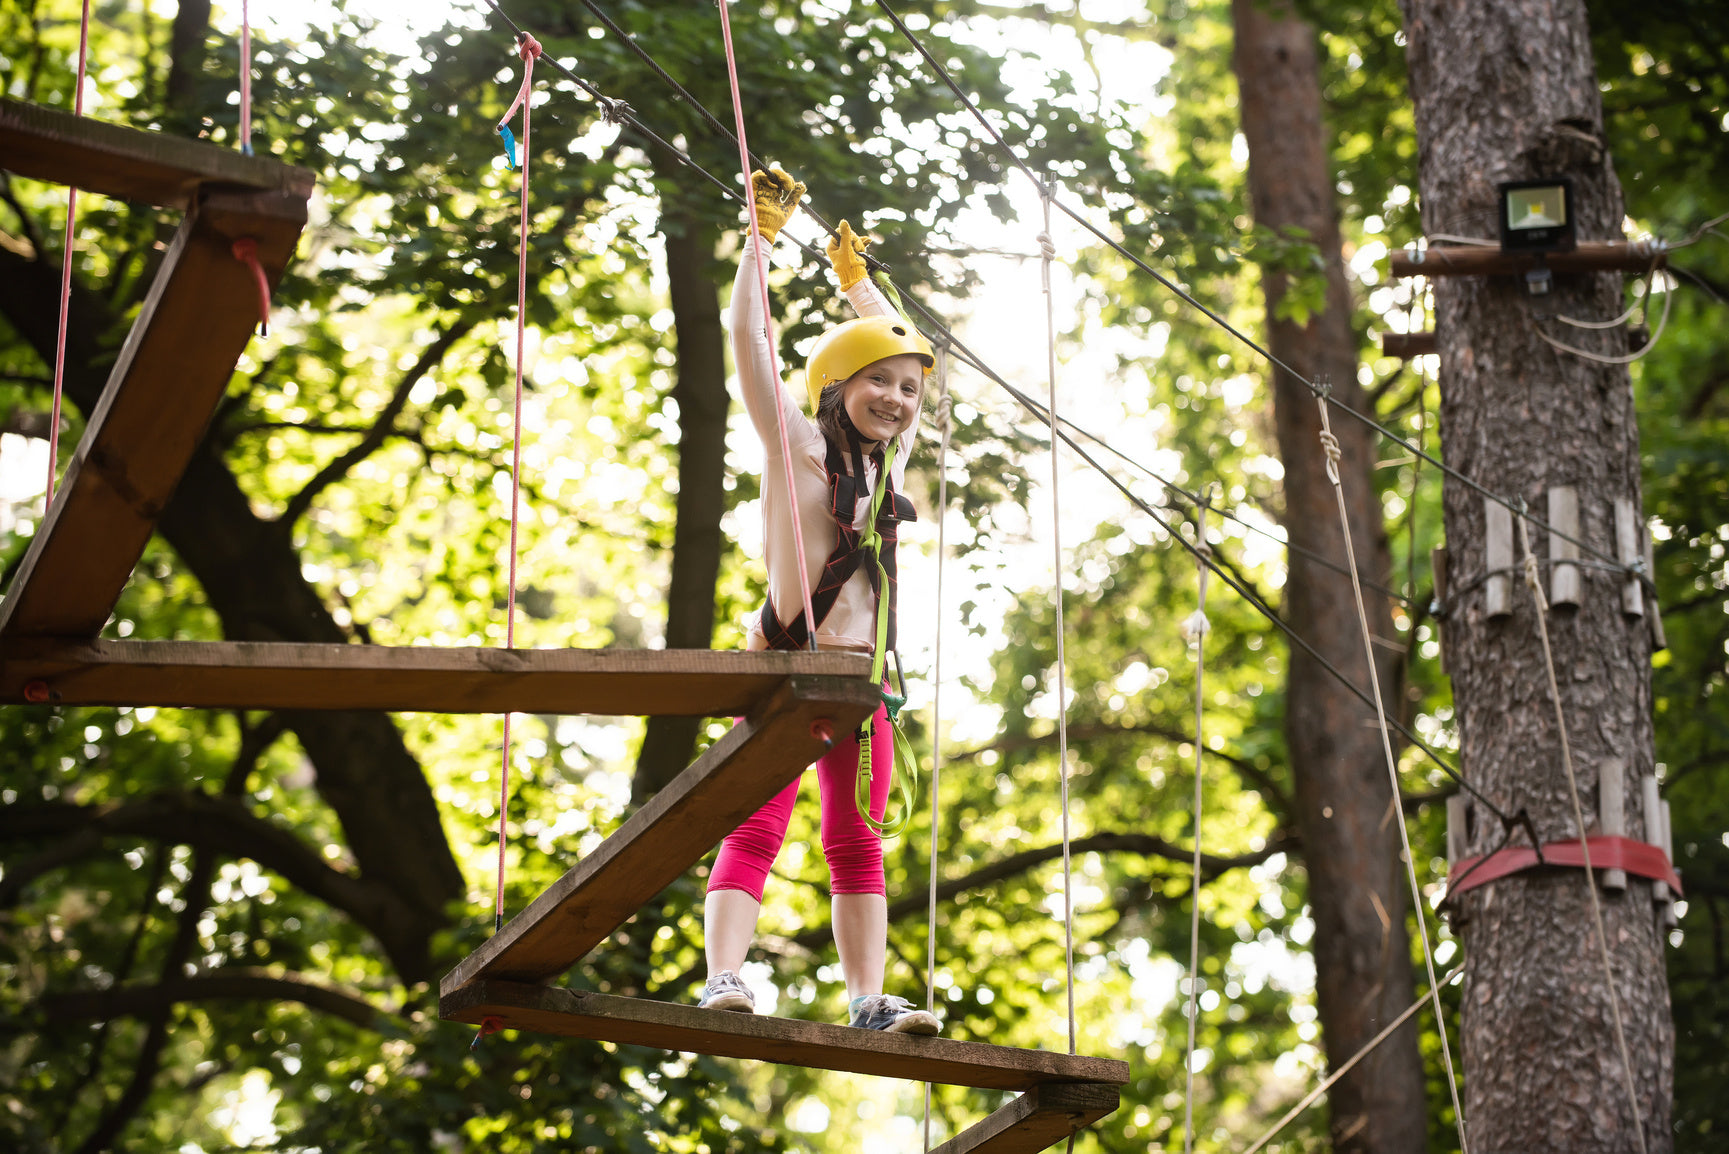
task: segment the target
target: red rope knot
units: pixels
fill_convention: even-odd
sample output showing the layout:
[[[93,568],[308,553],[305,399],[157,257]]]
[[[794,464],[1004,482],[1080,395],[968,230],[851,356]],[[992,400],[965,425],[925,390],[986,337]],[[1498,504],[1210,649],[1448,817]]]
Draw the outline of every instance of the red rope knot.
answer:
[[[23,689],[23,696],[27,702],[35,704],[48,703],[52,698],[51,690],[45,681],[34,680],[27,683]]]
[[[259,325],[260,335],[268,335],[268,322],[271,304],[271,295],[269,281],[259,259],[256,238],[244,237],[234,241],[231,250],[234,257],[248,266],[253,273],[258,294],[260,320]]]
[[[525,61],[529,61],[540,56],[542,52],[542,45],[530,34],[523,32],[520,36],[518,42],[518,51],[521,58]]]
[[[834,740],[834,732],[832,723],[827,719],[819,719],[811,723],[810,732],[813,737],[823,744],[825,749],[832,749]]]
[[[542,46],[533,36],[525,32],[518,34],[517,51],[524,64],[523,78],[516,96],[495,129],[504,143],[510,167],[514,170],[520,167],[516,155],[515,139],[509,127],[509,123],[520,107],[523,111],[524,121],[524,145],[526,150],[529,136],[530,97],[532,92],[534,62],[542,53]]]

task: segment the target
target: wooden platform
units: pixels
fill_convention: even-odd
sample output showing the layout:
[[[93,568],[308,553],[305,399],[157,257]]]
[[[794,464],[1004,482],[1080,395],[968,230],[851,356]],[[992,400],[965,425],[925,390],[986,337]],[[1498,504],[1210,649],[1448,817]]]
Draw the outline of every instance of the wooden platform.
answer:
[[[265,157],[251,157],[212,143],[132,129],[59,110],[0,98],[0,166],[17,175],[52,183],[65,184],[119,199],[158,206],[190,207],[200,187],[217,186],[275,192],[305,201],[314,187],[314,173]]]
[[[358,709],[425,712],[702,716],[743,716],[792,678],[856,680],[868,695],[869,658],[848,653],[758,653],[697,650],[537,650],[233,642],[87,641],[0,637],[0,703],[23,703],[33,682],[55,703],[69,705],[148,705],[236,709]],[[851,703],[860,695],[849,687],[841,698]]]
[[[1035,1154],[1067,1139],[1070,1135],[1115,1111],[1121,1099],[1117,1086],[1094,1083],[1046,1083],[1034,1087],[953,1139],[934,1148],[931,1154]]]
[[[488,1016],[498,1017],[504,1027],[579,1038],[881,1076],[1020,1092],[1051,1082],[1084,1082],[1115,1086],[1128,1082],[1129,1065],[1122,1061],[856,1029],[842,1025],[702,1009],[687,1005],[623,998],[562,988],[489,980],[443,995],[440,1006],[441,1017],[478,1024]]]

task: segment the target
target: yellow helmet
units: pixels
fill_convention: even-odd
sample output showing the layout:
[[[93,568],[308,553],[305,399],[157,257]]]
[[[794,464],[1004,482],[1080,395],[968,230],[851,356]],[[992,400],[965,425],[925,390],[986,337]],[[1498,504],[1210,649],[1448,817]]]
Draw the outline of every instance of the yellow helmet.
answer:
[[[818,340],[808,360],[806,378],[810,409],[815,414],[824,390],[831,385],[843,382],[871,363],[894,356],[910,354],[920,358],[928,375],[935,363],[931,344],[909,324],[900,317],[869,317],[851,320],[830,328]]]

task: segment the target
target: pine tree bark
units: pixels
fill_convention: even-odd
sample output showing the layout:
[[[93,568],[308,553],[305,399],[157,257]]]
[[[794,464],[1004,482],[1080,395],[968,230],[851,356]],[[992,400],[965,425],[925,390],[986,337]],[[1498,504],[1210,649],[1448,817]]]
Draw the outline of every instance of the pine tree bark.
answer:
[[[1407,888],[1396,829],[1388,819],[1395,803],[1373,712],[1304,652],[1291,649],[1286,692],[1286,737],[1295,783],[1296,819],[1309,878],[1319,1016],[1330,1066],[1342,1064],[1409,1005],[1414,995],[1406,917]],[[1282,1],[1233,0],[1234,52],[1254,218],[1260,226],[1304,228],[1326,263],[1326,308],[1302,325],[1275,315],[1289,279],[1276,271],[1265,275],[1269,344],[1275,356],[1311,380],[1327,380],[1344,403],[1363,407],[1326,130],[1324,125],[1315,32]],[[1426,1144],[1425,1084],[1414,1021],[1402,1027],[1329,1092],[1333,1147],[1339,1151],[1422,1151]],[[1324,470],[1318,407],[1309,387],[1275,367],[1272,382],[1277,439],[1284,468],[1284,525],[1293,544],[1343,563],[1346,555],[1334,494]],[[1293,628],[1362,687],[1370,683],[1349,579],[1291,552],[1284,609]],[[1390,558],[1372,477],[1377,443],[1360,423],[1336,420],[1354,548],[1364,580],[1385,583]],[[1378,648],[1379,677],[1394,715],[1402,681],[1396,653]],[[1394,636],[1386,598],[1366,594],[1371,629],[1379,638]]]
[[[1673,1042],[1661,938],[1648,882],[1632,877],[1624,894],[1599,889],[1636,1093],[1629,1095],[1583,871],[1558,869],[1522,873],[1469,891],[1458,901],[1467,963],[1462,1025],[1467,1123],[1477,1149],[1578,1154],[1639,1150],[1634,1104],[1643,1121],[1644,1150],[1669,1151]],[[1402,0],[1419,140],[1421,198],[1425,231],[1496,236],[1498,181],[1569,176],[1579,240],[1621,238],[1622,196],[1607,150],[1584,5],[1578,0],[1507,0],[1493,5],[1441,0]],[[1441,365],[1443,453],[1450,467],[1543,516],[1550,486],[1576,487],[1583,540],[1607,555],[1616,556],[1613,502],[1639,499],[1638,432],[1628,370],[1557,352],[1538,338],[1546,313],[1605,320],[1622,312],[1622,277],[1605,273],[1556,275],[1551,293],[1533,297],[1515,277],[1438,278],[1435,287]],[[1488,618],[1481,584],[1450,606],[1447,635],[1464,771],[1484,793],[1510,812],[1525,807],[1546,842],[1579,836],[1563,764],[1533,597],[1514,573],[1510,615]],[[1654,771],[1648,623],[1622,613],[1621,573],[1585,567],[1579,606],[1551,609],[1547,621],[1587,826],[1594,828],[1600,766],[1612,758],[1624,762],[1626,828],[1642,830],[1641,779]],[[1452,587],[1465,587],[1486,570],[1484,498],[1451,477],[1443,490]],[[1625,352],[1624,330],[1590,333],[1568,329],[1566,341],[1606,354]],[[1469,831],[1469,853],[1482,854],[1499,844],[1500,824],[1479,809]],[[1533,549],[1546,556],[1546,537],[1533,532]]]
[[[667,648],[708,648],[712,643],[716,586],[723,544],[720,522],[725,509],[725,440],[728,409],[723,332],[714,272],[715,228],[692,213],[679,213],[668,218],[665,234],[669,288],[677,345],[677,368],[673,397],[679,407],[678,488],[665,639]],[[690,763],[702,718],[650,718],[632,782],[633,803],[642,804]]]

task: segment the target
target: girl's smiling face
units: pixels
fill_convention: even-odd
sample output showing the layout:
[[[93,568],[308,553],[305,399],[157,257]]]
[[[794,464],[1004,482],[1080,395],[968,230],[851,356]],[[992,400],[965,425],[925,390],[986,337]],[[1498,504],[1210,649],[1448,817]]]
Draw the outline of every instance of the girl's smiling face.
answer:
[[[899,435],[914,425],[922,395],[925,365],[915,354],[900,354],[872,362],[841,384],[842,401],[847,414],[863,441],[882,442]]]

